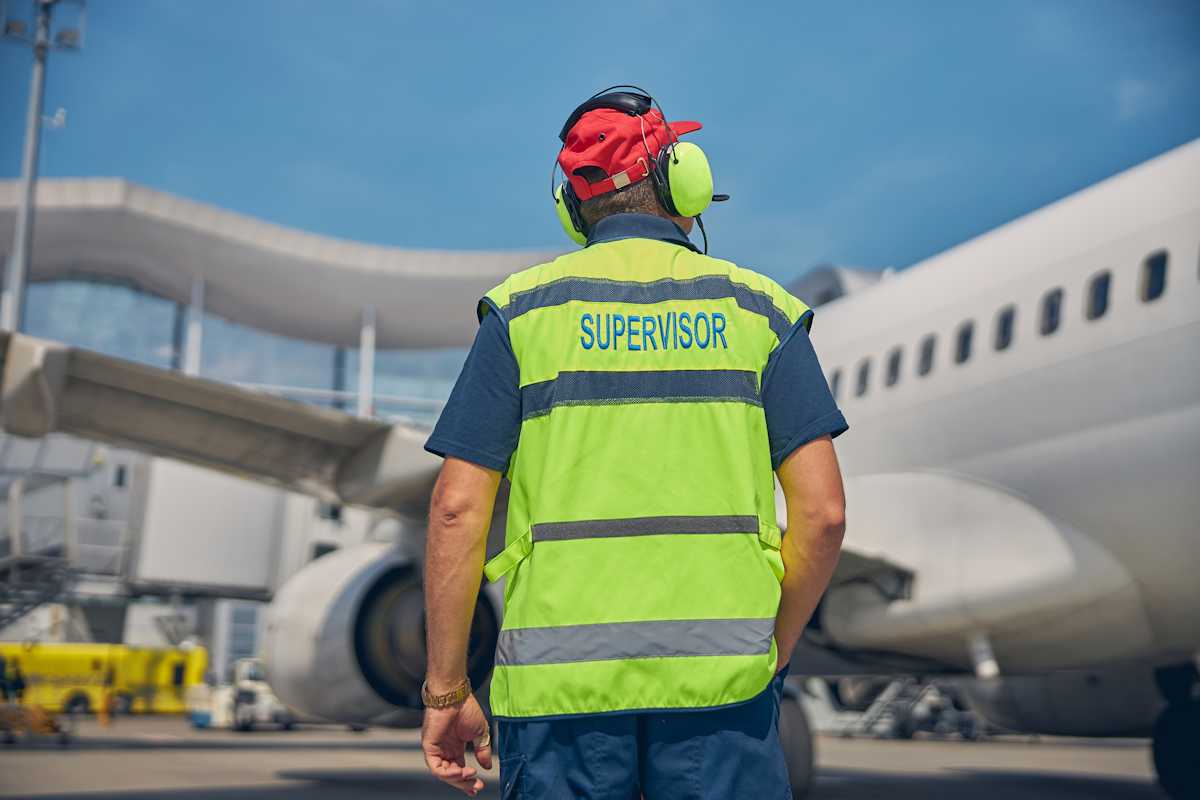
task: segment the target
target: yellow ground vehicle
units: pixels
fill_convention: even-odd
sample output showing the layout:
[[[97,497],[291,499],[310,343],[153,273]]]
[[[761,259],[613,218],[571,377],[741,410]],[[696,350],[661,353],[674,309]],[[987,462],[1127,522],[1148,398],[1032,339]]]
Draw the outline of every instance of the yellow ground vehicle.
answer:
[[[19,663],[25,682],[23,704],[40,706],[52,713],[62,711],[96,711],[107,706],[116,713],[182,713],[186,710],[185,693],[188,687],[202,682],[207,665],[207,651],[203,648],[144,648],[121,645],[0,642],[0,653],[6,664],[6,671],[12,672],[14,662]]]

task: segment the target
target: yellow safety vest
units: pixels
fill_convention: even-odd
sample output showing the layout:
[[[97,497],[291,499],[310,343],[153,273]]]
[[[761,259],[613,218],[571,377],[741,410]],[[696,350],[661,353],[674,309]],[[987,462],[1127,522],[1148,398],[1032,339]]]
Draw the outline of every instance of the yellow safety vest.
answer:
[[[520,372],[522,419],[519,442],[512,459],[505,549],[484,567],[490,581],[506,575],[505,610],[491,689],[492,710],[502,718],[657,709],[714,707],[750,699],[768,685],[777,660],[773,631],[783,573],[772,469],[759,383],[769,355],[798,322],[808,326],[810,310],[769,278],[668,242],[631,238],[594,245],[514,275],[484,297],[479,314],[498,313],[506,323]]]

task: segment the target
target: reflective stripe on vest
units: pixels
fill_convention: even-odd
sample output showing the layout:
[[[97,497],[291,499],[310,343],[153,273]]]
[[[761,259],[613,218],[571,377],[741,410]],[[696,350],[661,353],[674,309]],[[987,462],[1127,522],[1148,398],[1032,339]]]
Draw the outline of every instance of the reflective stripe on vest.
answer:
[[[569,522],[537,523],[532,526],[532,541],[566,541],[578,539],[648,535],[711,534],[759,534],[758,517],[729,515],[725,516],[672,516],[617,519],[585,520]]]
[[[505,549],[484,565],[488,580],[505,579],[505,611],[492,681],[492,709],[497,716],[514,718],[646,709],[711,707],[748,700],[768,685],[777,663],[773,632],[783,570],[771,464],[759,383],[769,355],[797,325],[808,325],[809,309],[767,278],[671,244],[642,238],[595,245],[515,275],[488,294],[482,311],[503,316],[521,375],[521,434],[509,467],[510,488]]]
[[[770,652],[774,627],[774,617],[761,619],[665,620],[511,629],[501,631],[496,653],[496,665],[501,667],[522,665],[553,664],[600,660],[733,655],[764,655]]]
[[[522,387],[522,420],[548,413],[557,406],[574,405],[663,402],[743,402],[761,406],[755,373],[735,370],[671,370],[667,371],[582,371],[562,372],[556,378]]]

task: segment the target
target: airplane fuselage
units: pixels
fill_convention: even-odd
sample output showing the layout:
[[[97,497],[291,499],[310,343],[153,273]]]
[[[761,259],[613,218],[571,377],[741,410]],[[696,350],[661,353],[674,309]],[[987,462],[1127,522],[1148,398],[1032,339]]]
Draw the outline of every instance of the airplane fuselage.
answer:
[[[837,446],[847,476],[934,471],[966,477],[1011,493],[1109,553],[1133,585],[1120,629],[1101,630],[1103,615],[1089,625],[1087,607],[1076,608],[1077,620],[1062,622],[1055,655],[1040,654],[1035,667],[1086,667],[1088,647],[1071,648],[1073,637],[1123,637],[1137,657],[1165,663],[1192,658],[1200,649],[1200,169],[1200,143],[1193,143],[833,303],[817,311],[814,341],[852,430]],[[886,534],[872,533],[856,540],[852,506],[847,545],[881,546]],[[1018,641],[997,655],[1019,665],[1025,659]],[[1038,560],[1037,551],[1019,557]]]

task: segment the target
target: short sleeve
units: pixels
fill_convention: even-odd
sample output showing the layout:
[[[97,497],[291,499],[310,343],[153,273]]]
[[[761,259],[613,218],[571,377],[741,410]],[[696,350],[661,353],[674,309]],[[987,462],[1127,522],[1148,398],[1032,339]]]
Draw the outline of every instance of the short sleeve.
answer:
[[[519,388],[519,369],[511,345],[506,322],[499,313],[485,313],[482,317],[479,329],[461,371],[431,435],[425,444],[426,450],[439,456],[459,458],[493,470],[504,472],[520,438],[521,402]]]
[[[835,437],[848,430],[848,425],[831,394],[807,331],[807,313],[791,328],[770,357],[763,374],[761,395],[766,418],[773,468],[777,469],[790,454],[804,444],[825,435]]]

